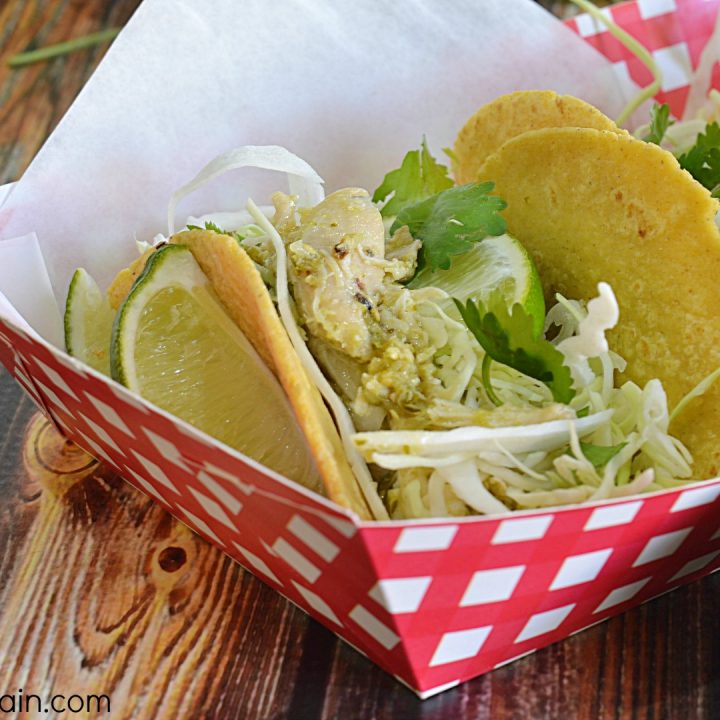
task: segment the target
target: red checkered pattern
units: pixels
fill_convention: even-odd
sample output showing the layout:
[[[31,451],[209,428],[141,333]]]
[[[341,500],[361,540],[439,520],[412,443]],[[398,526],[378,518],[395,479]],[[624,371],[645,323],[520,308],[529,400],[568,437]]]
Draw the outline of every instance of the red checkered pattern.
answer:
[[[110,466],[192,528],[341,637],[425,697],[512,660],[720,567],[720,478],[685,489],[553,511],[515,513],[511,517],[429,522],[360,523],[340,508],[265,470],[148,404],[35,337],[31,337],[6,321],[0,321],[0,359],[57,427],[79,445]]]
[[[605,8],[603,12],[650,51],[663,73],[663,85],[656,98],[660,102],[668,103],[675,118],[682,118],[688,96],[690,80],[714,28],[720,4],[720,0],[637,0]],[[652,82],[652,76],[645,66],[608,32],[606,27],[587,15],[582,15],[565,23],[612,62],[618,75],[630,78],[643,88]],[[720,73],[715,72],[712,79],[712,87],[720,88]]]

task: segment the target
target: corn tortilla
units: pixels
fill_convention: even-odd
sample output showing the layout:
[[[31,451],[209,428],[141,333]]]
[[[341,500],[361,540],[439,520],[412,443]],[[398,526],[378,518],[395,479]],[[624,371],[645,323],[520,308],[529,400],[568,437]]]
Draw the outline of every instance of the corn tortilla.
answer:
[[[511,139],[484,163],[478,177],[496,182],[495,192],[509,203],[505,212],[509,228],[535,258],[548,295],[558,291],[571,298],[588,299],[595,295],[598,281],[610,282],[620,304],[620,323],[609,335],[610,346],[629,362],[624,375],[642,386],[653,377],[662,380],[671,407],[720,364],[720,234],[714,220],[719,203],[681,167],[671,153],[627,135],[591,129],[556,128],[532,131]],[[720,464],[720,384],[715,384],[704,396],[692,402],[669,429],[687,445],[695,459],[693,475],[699,480],[717,475]]]
[[[259,273],[253,262],[233,237],[205,230],[192,230],[177,233],[170,241],[188,246],[230,315],[283,386],[290,400],[314,457],[328,496],[337,503],[352,510],[363,519],[372,518],[347,459],[338,432],[319,392],[309,379],[292,345]]]
[[[501,96],[480,108],[467,122],[458,135],[454,148],[453,172],[458,183],[474,182],[484,161],[510,139],[527,131],[551,127],[585,127],[625,134],[613,121],[591,105],[573,96],[563,96],[551,91],[519,91]]]

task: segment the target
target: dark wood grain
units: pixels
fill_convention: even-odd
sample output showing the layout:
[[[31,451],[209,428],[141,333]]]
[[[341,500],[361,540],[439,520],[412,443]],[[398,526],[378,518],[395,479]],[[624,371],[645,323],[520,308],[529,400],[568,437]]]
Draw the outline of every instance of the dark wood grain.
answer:
[[[111,718],[271,718],[275,720],[444,718],[702,720],[720,717],[720,621],[718,614],[719,575],[714,575],[435,698],[421,703],[414,695],[115,476],[54,433],[6,372],[0,374],[0,695],[22,689],[49,698],[50,694],[94,693],[111,695]],[[46,64],[13,72],[0,68],[0,179],[16,179],[87,79],[105,49],[100,47]],[[73,2],[69,0],[5,0],[0,6],[0,57],[125,22],[137,4],[136,0]]]

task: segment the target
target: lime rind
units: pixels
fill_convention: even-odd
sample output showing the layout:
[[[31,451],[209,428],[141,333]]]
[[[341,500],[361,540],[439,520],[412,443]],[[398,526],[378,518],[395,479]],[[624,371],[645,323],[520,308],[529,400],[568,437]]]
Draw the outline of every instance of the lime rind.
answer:
[[[147,304],[158,291],[170,285],[192,292],[193,288],[209,285],[207,279],[196,263],[190,250],[183,246],[170,244],[160,248],[150,256],[143,270],[135,281],[127,297],[118,310],[112,326],[110,349],[110,370],[113,379],[134,390],[139,391],[139,381],[133,356],[135,349],[135,335],[128,330],[137,326],[141,315]],[[163,272],[163,267],[171,273]]]
[[[68,353],[84,362],[94,369],[106,375],[110,375],[110,338],[114,314],[108,301],[101,292],[92,276],[83,268],[78,268],[73,275],[68,292],[63,322],[65,346]]]
[[[291,405],[281,385],[237,325],[232,321],[188,247],[172,244],[158,249],[151,257],[118,311],[112,334],[111,363],[113,378],[152,403],[220,441],[282,474],[310,487],[317,486],[317,470]]]
[[[508,233],[494,237],[489,237],[478,243],[469,251],[453,257],[450,269],[432,271],[425,266],[407,286],[411,288],[434,287],[441,289],[464,304],[469,300],[484,301],[499,290],[510,307],[518,302],[533,319],[534,329],[539,335],[543,329],[545,314],[545,304],[542,284],[535,263],[522,244]]]

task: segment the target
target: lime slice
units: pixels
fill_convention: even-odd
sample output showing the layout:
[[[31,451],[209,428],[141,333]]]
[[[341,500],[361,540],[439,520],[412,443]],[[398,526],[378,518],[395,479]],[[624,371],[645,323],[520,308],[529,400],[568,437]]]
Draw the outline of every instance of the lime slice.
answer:
[[[78,268],[72,278],[67,297],[64,319],[65,344],[67,352],[100,372],[110,375],[109,349],[111,332],[114,314],[107,300],[90,274],[82,268]]]
[[[460,255],[453,256],[450,269],[430,271],[427,267],[422,269],[409,284],[409,288],[438,287],[463,303],[469,299],[484,301],[495,291],[500,291],[510,307],[518,302],[533,319],[537,333],[542,332],[545,315],[545,305],[542,285],[534,261],[520,242],[508,234],[495,237],[489,237],[474,245],[472,249]]]
[[[118,312],[112,332],[111,353],[112,377],[163,409],[265,465],[309,487],[320,487],[315,465],[283,389],[240,330],[228,316],[189,249],[180,245],[168,245],[154,252]]]

